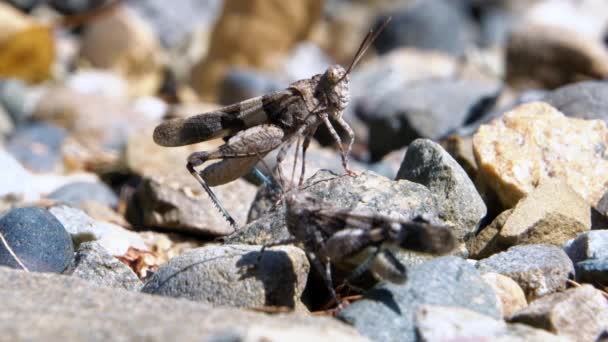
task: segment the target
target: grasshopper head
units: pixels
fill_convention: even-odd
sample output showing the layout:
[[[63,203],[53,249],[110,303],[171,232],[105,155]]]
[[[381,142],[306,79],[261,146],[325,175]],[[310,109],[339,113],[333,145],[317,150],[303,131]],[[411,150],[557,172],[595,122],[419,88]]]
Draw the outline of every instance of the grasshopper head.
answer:
[[[328,102],[327,104],[332,114],[339,115],[346,107],[349,101],[349,76],[346,70],[340,65],[333,65],[328,68],[323,75],[322,79],[324,91]]]

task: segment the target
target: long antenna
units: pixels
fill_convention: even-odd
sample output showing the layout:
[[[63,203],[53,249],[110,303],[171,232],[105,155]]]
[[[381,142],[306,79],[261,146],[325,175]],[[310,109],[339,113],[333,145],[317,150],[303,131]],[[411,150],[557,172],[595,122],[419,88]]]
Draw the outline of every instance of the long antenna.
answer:
[[[391,20],[392,18],[390,15],[381,25],[375,32],[372,28],[367,34],[363,40],[356,53],[351,63],[347,69],[345,74],[340,80],[344,79],[352,70],[360,60],[365,53],[379,35],[385,28]]]

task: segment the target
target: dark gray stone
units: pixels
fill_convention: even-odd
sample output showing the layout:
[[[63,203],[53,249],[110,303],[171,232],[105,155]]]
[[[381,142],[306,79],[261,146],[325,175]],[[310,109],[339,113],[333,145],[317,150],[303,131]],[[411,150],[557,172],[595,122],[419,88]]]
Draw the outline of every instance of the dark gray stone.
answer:
[[[412,341],[416,340],[415,316],[419,308],[424,304],[462,307],[498,319],[501,315],[496,296],[488,284],[484,282],[477,270],[465,260],[455,257],[442,257],[427,262],[409,270],[408,279],[406,283],[402,285],[387,283],[381,283],[366,293],[362,299],[355,302],[342,311],[337,317],[353,325],[360,333],[375,341]]]
[[[7,243],[20,260],[30,271],[43,272],[54,272],[61,273],[70,265],[74,257],[73,245],[70,236],[59,221],[45,209],[34,207],[12,209],[0,219],[0,231]],[[0,246],[0,264],[16,268],[22,268],[2,242]]]
[[[554,90],[547,94],[543,100],[559,110],[567,116],[585,119],[596,119],[603,120],[608,123],[608,82],[604,81],[585,81],[567,85]]]
[[[397,174],[396,180],[405,179],[426,186],[435,196],[440,207],[440,216],[444,221],[453,222],[456,226],[454,232],[461,241],[469,234],[474,232],[482,218],[486,215],[487,209],[475,186],[467,174],[457,162],[438,144],[428,139],[418,139],[409,145],[405,157]]]
[[[498,82],[466,80],[426,80],[411,83],[401,88],[384,93],[376,97],[369,97],[360,101],[356,109],[358,117],[369,126],[369,147],[372,161],[380,160],[382,156],[393,150],[406,146],[417,138],[426,138],[437,140],[445,136],[452,131],[481,116],[490,109],[502,89]]]
[[[76,182],[74,183],[66,184],[48,195],[49,198],[56,200],[75,207],[79,207],[86,202],[91,201],[97,202],[105,205],[109,207],[116,208],[119,200],[117,196],[110,187],[103,183],[99,182]]]
[[[387,26],[385,30],[376,40],[373,44],[381,54],[400,46],[410,46],[422,49],[437,50],[455,55],[462,55],[468,46],[473,46],[477,37],[477,32],[471,19],[466,11],[466,7],[456,1],[446,0],[428,0],[416,2],[414,6],[406,6],[398,12],[389,14],[393,16],[391,24]],[[385,15],[378,19],[378,23],[384,20]]]
[[[309,269],[308,261],[304,252],[298,248],[289,246],[270,249],[265,252],[259,264],[254,268],[261,246],[224,245],[204,247],[190,250],[172,259],[160,268],[146,283],[141,292],[171,297],[184,298],[219,305],[254,308],[261,308],[265,306],[276,306],[294,308],[303,308],[299,299],[305,287]]]
[[[14,341],[225,341],[219,337],[233,336],[232,341],[259,340],[274,341],[290,341],[296,338],[313,341],[340,340],[359,342],[367,341],[352,328],[333,319],[299,314],[270,315],[232,308],[216,307],[186,300],[154,296],[117,289],[95,287],[82,279],[52,274],[32,274],[0,267],[0,296],[2,300],[0,307],[0,328],[3,340]]]
[[[96,285],[101,286],[120,288],[133,291],[138,291],[143,287],[143,283],[139,280],[136,274],[126,265],[108,253],[103,246],[95,242],[85,242],[80,245],[76,253],[72,275],[88,281]]]
[[[572,262],[563,250],[555,246],[547,244],[533,244],[529,245],[522,245],[511,247],[507,251],[492,255],[488,258],[478,261],[476,266],[482,273],[493,272],[505,275],[516,281],[524,291],[529,302],[530,301],[545,295],[564,290],[567,284],[567,280],[573,277],[574,273],[574,268]]]
[[[565,243],[563,248],[574,263],[588,259],[595,259],[608,258],[608,230],[591,230],[593,231],[584,232],[574,239],[570,240]]]
[[[13,133],[7,141],[6,148],[20,163],[30,170],[38,172],[53,172],[61,169],[62,162],[61,149],[63,143],[67,135],[67,131],[63,128],[47,123],[34,123],[29,125],[20,127]]]
[[[593,284],[608,284],[608,257],[603,259],[592,259],[579,262],[575,264],[575,269],[576,277],[577,281],[582,282]]]

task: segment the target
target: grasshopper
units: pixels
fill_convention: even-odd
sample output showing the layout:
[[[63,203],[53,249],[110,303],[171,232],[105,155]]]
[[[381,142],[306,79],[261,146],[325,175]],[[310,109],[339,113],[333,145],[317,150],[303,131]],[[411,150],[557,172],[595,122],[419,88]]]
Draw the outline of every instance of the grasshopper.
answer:
[[[390,21],[390,16],[376,32],[372,30],[366,35],[348,68],[344,69],[341,65],[330,66],[324,73],[292,83],[286,89],[230,105],[211,112],[201,114],[186,118],[179,118],[166,121],[156,127],[152,137],[157,144],[168,147],[187,145],[222,137],[227,141],[214,151],[193,152],[187,159],[187,170],[194,176],[211,198],[218,209],[232,226],[236,229],[236,222],[220,203],[210,187],[228,183],[250,172],[262,157],[282,145],[277,156],[277,165],[280,176],[280,164],[294,138],[298,136],[298,147],[295,154],[299,153],[299,137],[303,136],[302,150],[302,171],[305,167],[305,154],[314,133],[322,123],[327,127],[339,148],[343,167],[347,174],[354,175],[348,165],[348,157],[354,142],[354,132],[342,116],[349,101],[349,74],[378,35]],[[348,137],[348,144],[345,149],[340,137],[331,123],[330,119],[342,128]],[[217,159],[221,160],[200,171],[194,169],[208,161]]]
[[[259,263],[266,248],[287,244],[296,244],[303,247],[311,263],[323,278],[335,302],[340,306],[333,284],[331,266],[338,264],[355,265],[344,283],[351,286],[350,282],[369,270],[378,279],[402,284],[407,278],[406,268],[394,255],[393,250],[397,248],[418,252],[436,254],[446,254],[456,247],[456,239],[449,226],[434,224],[419,216],[411,220],[396,216],[392,213],[385,214],[363,209],[339,208],[302,189],[300,190],[283,192],[282,197],[286,210],[286,224],[291,237],[287,239],[266,244],[262,248],[258,257]]]

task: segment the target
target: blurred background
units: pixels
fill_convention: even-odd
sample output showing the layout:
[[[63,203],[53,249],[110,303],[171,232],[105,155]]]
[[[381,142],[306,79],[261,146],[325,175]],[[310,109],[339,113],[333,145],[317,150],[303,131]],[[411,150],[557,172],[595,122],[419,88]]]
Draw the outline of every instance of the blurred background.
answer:
[[[582,80],[602,80],[608,76],[608,0],[183,0],[1,0],[0,5],[0,136],[3,170],[0,179],[0,212],[19,203],[49,198],[60,187],[81,180],[100,183],[107,188],[76,188],[68,195],[90,215],[126,227],[152,227],[222,236],[223,232],[209,228],[223,221],[202,222],[201,215],[177,219],[150,214],[169,211],[167,204],[148,204],[161,191],[146,181],[160,177],[175,188],[191,187],[195,193],[201,191],[184,167],[187,154],[197,150],[207,150],[222,143],[215,141],[174,149],[158,147],[150,140],[153,127],[166,118],[192,115],[286,87],[291,82],[323,72],[331,63],[349,64],[367,31],[392,15],[392,20],[351,76],[351,102],[344,116],[357,133],[353,156],[355,169],[371,169],[394,179],[408,144],[419,136],[441,141],[468,171],[475,172],[469,137],[479,125],[524,102],[547,98],[553,89]],[[342,172],[339,159],[326,132],[320,130],[310,153],[310,172],[322,167]],[[247,212],[250,201],[238,197],[238,188],[232,210]],[[108,211],[81,204],[93,198],[112,210]],[[54,196],[66,200],[64,192]]]

